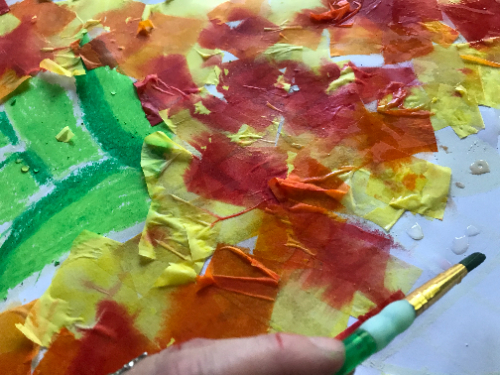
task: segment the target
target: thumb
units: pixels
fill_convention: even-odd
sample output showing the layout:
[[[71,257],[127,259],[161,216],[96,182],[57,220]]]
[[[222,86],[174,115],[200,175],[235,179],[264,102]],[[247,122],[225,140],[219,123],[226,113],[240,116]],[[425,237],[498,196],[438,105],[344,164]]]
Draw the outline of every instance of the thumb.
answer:
[[[332,375],[342,366],[344,359],[344,347],[342,342],[334,339],[319,337],[309,337],[285,334],[274,334],[238,339],[212,340],[194,340],[179,346],[172,347],[141,362],[131,371],[130,375],[267,375]]]

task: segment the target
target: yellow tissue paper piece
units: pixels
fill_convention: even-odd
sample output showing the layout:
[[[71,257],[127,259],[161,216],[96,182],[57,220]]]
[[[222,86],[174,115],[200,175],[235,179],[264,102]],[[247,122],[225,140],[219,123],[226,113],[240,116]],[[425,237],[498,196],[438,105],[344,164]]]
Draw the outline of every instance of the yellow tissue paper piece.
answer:
[[[151,259],[157,259],[158,251],[167,252],[170,265],[157,283],[163,283],[172,281],[172,272],[178,272],[177,263],[182,264],[182,268],[191,267],[190,275],[198,274],[201,268],[196,266],[196,262],[202,262],[212,254],[216,247],[218,236],[218,229],[212,227],[212,223],[216,221],[216,217],[210,214],[203,205],[205,201],[194,194],[187,191],[184,183],[183,176],[190,164],[193,156],[189,151],[172,140],[165,133],[157,132],[145,138],[141,163],[150,195],[152,200],[145,227],[139,245],[139,255]]]
[[[480,130],[484,128],[484,124],[477,104],[473,98],[465,93],[457,96],[456,93],[460,94],[460,85],[453,86],[442,84],[436,85],[427,85],[426,90],[434,99],[431,105],[431,110],[435,115],[431,117],[431,122],[435,130],[439,130],[450,125],[457,135],[461,138],[467,137],[468,135],[475,134]]]
[[[195,110],[195,114],[210,114],[211,112],[210,110],[205,107],[201,101],[194,103]]]
[[[228,135],[229,139],[233,142],[237,143],[242,146],[248,146],[252,144],[258,140],[263,138],[263,136],[259,134],[251,127],[245,124],[243,124],[240,128],[237,133]]]
[[[287,151],[287,161],[286,159],[287,165],[287,169],[288,167],[287,173],[287,175],[288,177],[295,168],[294,163],[295,158],[297,157],[297,153],[292,151]]]
[[[277,61],[284,60],[296,60],[300,59],[300,55],[304,49],[304,47],[290,44],[282,43],[276,43],[268,48],[263,54]]]
[[[21,23],[20,20],[11,13],[7,13],[0,16],[0,37],[5,35],[9,33],[15,29]]]
[[[84,231],[75,240],[68,259],[62,263],[49,288],[33,306],[24,325],[18,327],[29,339],[44,346],[49,346],[55,336],[63,326],[71,331],[77,338],[81,337],[84,331],[93,327],[100,317],[96,316],[99,303],[105,300],[112,300],[125,307],[130,314],[136,317],[134,325],[152,340],[157,336],[164,318],[162,314],[168,305],[166,291],[154,287],[155,282],[164,272],[172,258],[168,251],[158,251],[158,259],[154,262],[144,262],[137,254],[140,235],[122,244],[90,232]],[[196,272],[200,272],[204,262],[197,262],[191,265]]]
[[[163,269],[163,275],[157,277],[156,285],[176,285],[168,283],[178,283],[174,277],[179,275],[180,268],[192,276],[198,274],[202,268],[198,266],[214,253],[217,243],[237,243],[257,235],[258,224],[262,218],[262,212],[256,209],[242,214],[246,208],[203,198],[187,190],[183,177],[193,160],[193,155],[188,149],[198,152],[187,143],[185,148],[160,131],[146,137],[143,147],[141,163],[152,202],[150,208],[139,244],[139,253],[142,257],[157,261],[168,262]],[[180,133],[191,130],[183,124],[175,129]],[[222,220],[240,213],[237,220]]]
[[[451,169],[446,167],[439,166],[423,160],[412,158],[406,161],[399,161],[384,163],[377,167],[376,173],[372,173],[368,181],[367,188],[367,193],[377,199],[389,204],[393,208],[406,210],[433,218],[442,219],[444,215],[449,189],[451,178]]]
[[[253,128],[247,124],[243,124],[236,133],[232,133],[225,132],[226,136],[233,142],[237,143],[241,146],[249,146],[259,141],[261,145],[274,145],[276,141],[279,125],[282,120],[281,116],[272,119],[271,125],[268,126],[264,131],[258,132]]]
[[[76,135],[70,130],[69,126],[67,126],[63,128],[55,137],[59,142],[62,142],[67,143],[71,141],[71,139]]]
[[[123,271],[121,278],[122,282],[134,289],[139,295],[144,296],[149,292],[158,278],[164,271],[167,266],[171,263],[173,258],[171,253],[167,250],[159,250],[157,253],[157,259],[153,262],[143,260],[138,254],[138,246],[141,235],[138,235],[120,246],[113,252],[120,258],[120,264]]]
[[[409,292],[422,273],[422,270],[395,257],[391,256],[387,263],[384,282],[384,285],[388,290],[393,291],[401,290],[405,295]]]
[[[171,132],[175,134],[177,133],[177,126],[171,118],[169,118],[169,108],[168,108],[164,110],[160,110],[159,113],[160,116]]]
[[[191,153],[183,147],[173,141],[164,132],[156,132],[145,138],[142,152],[141,163],[147,184],[153,187],[161,180],[163,172],[168,172],[169,167],[176,169],[176,172],[180,171],[190,164],[192,157]],[[175,182],[178,185],[184,185],[181,175],[176,173],[178,176]],[[180,169],[176,168],[177,164]]]
[[[365,314],[377,306],[376,304],[366,297],[362,292],[356,291],[353,296],[351,304],[351,310],[350,315],[357,318],[361,315]]]
[[[85,75],[86,73],[82,60],[79,56],[77,56],[71,51],[55,51],[54,57],[53,61],[61,67],[70,72],[72,76],[76,76]]]
[[[216,242],[221,243],[236,244],[255,236],[258,235],[258,228],[260,227],[264,214],[261,210],[252,210],[240,215],[234,219],[221,221],[217,223],[218,238]],[[206,207],[213,212],[217,212],[220,216],[225,217],[242,212],[246,208],[217,201],[211,201],[209,206]]]
[[[271,46],[263,52],[263,56],[267,57],[270,60],[277,62],[288,60],[298,61],[303,63],[314,69],[319,68],[324,60],[330,60],[330,52],[329,35],[323,34],[317,48],[313,50],[309,48],[285,43],[277,43]]]
[[[396,223],[406,210],[402,209],[398,209],[390,206],[382,207],[378,207],[363,216],[364,218],[373,222],[383,228],[384,230],[389,231]]]
[[[73,326],[74,324],[83,322],[83,318],[71,316],[71,306],[67,301],[59,299],[52,298],[49,294],[45,294],[35,305],[36,317],[38,318],[36,325],[31,317],[35,314],[30,313],[24,325],[16,323],[16,327],[29,339],[38,345],[48,347],[51,342],[53,337],[58,334],[62,327]]]
[[[180,263],[172,263],[166,268],[162,274],[156,281],[154,285],[155,287],[159,287],[181,285],[196,281],[197,273],[194,269],[192,264],[188,262],[182,262]]]
[[[189,207],[183,209],[180,204],[177,214],[172,213],[160,214],[155,210],[148,215],[146,232],[152,227],[167,234],[165,240],[156,240],[157,245],[169,251],[176,256],[178,261],[181,260],[198,261],[206,258],[212,254],[216,245],[216,233],[210,228],[210,224],[203,221],[203,213],[196,213],[196,209],[190,209],[189,204],[185,205]],[[140,254],[152,259],[156,259],[156,253],[143,252],[141,248]],[[141,245],[148,242],[141,240]]]
[[[42,60],[40,63],[40,68],[41,68],[56,74],[68,77],[72,77],[73,73],[70,71],[64,68],[52,60],[47,58],[47,59]]]
[[[435,43],[439,44],[444,47],[448,47],[459,37],[459,33],[449,26],[439,21],[430,21],[426,22],[419,23],[432,33],[431,40]]]
[[[187,64],[194,82],[197,86],[202,87],[207,84],[218,85],[221,72],[220,66],[212,65],[204,67],[203,66],[208,59],[214,56],[223,55],[222,51],[218,49],[209,49],[203,48],[197,43],[187,52],[186,56]]]
[[[397,209],[390,206],[386,203],[368,194],[367,191],[368,182],[370,178],[370,171],[362,168],[338,176],[351,187],[342,200],[343,206],[347,208],[348,212],[371,221],[383,228],[388,232],[401,216],[404,212],[404,209]]]
[[[82,28],[87,30],[91,29],[95,27],[101,26],[102,28],[102,24],[100,19],[89,19],[83,24]]]
[[[461,85],[466,91],[461,95],[467,99],[472,98],[472,102],[474,102],[480,105],[485,105],[485,94],[480,71],[481,67],[476,65],[465,62],[466,71],[467,73],[465,79]]]
[[[496,68],[485,66],[479,66],[479,72],[480,76],[483,86],[484,100],[481,102],[479,104],[494,108],[500,108],[500,68]]]
[[[339,88],[355,81],[355,76],[354,72],[351,67],[344,67],[340,72],[340,77],[337,79],[331,82],[326,90],[326,94],[330,94],[335,91]]]
[[[405,294],[407,294],[420,276],[422,272],[422,270],[391,255],[387,262],[384,281],[384,287],[393,293],[400,290]],[[350,315],[357,318],[358,317],[365,314],[377,306],[376,304],[359,291],[356,291],[352,301]]]
[[[223,53],[221,50],[217,49],[212,50],[208,49],[205,49],[198,46],[199,47],[195,47],[196,52],[205,60],[213,56],[215,56],[219,54],[223,55]]]
[[[463,68],[465,68],[464,63],[459,54],[455,45],[445,48],[439,46],[435,46],[434,51],[424,56],[418,57],[413,60],[415,73],[417,74],[419,81],[425,84],[437,83],[455,86],[463,82],[464,78]]]
[[[137,300],[137,293],[120,280],[121,267],[119,258],[115,256],[114,252],[121,244],[117,242],[84,230],[75,240],[68,259],[62,263],[47,291],[43,294],[35,304],[29,314],[24,325],[18,328],[30,339],[41,346],[49,346],[54,336],[64,327],[70,330],[78,337],[83,333],[77,327],[85,328],[94,325],[98,301],[111,297],[120,302],[129,302]]]
[[[147,4],[146,4],[144,8],[143,13],[141,19],[143,21],[148,20],[150,17],[152,12],[151,5]]]
[[[273,332],[284,332],[312,336],[321,336],[334,337],[346,328],[349,318],[349,314],[331,307],[329,304],[321,300],[323,289],[313,290],[303,290],[299,277],[300,271],[293,274],[284,286],[282,285],[275,302],[271,318],[270,325]]]
[[[204,81],[204,84],[209,85],[213,85],[217,86],[219,84],[220,80],[221,69],[216,65],[212,67],[214,69],[210,69]]]
[[[197,152],[196,150],[187,146],[191,143],[196,143],[196,139],[202,134],[210,132],[210,129],[200,121],[192,117],[190,111],[187,109],[182,110],[174,114],[169,113],[168,109],[164,111],[160,111],[160,115],[166,124],[175,135],[172,139],[183,147],[187,147],[189,152]],[[202,96],[206,94],[208,90],[203,89],[201,93]]]
[[[500,80],[500,38],[494,38],[484,39],[481,43],[479,48],[474,48],[474,45],[469,43],[463,43],[455,45],[459,54],[468,70],[479,77],[479,82],[476,82],[476,91],[480,88],[482,92],[482,96],[477,100],[478,104],[488,106],[494,108],[500,108],[500,90],[499,86]]]
[[[186,225],[186,232],[187,236],[192,260],[195,261],[203,260],[207,258],[212,254],[215,249],[216,243],[216,238],[215,233],[210,226],[204,223],[198,226],[197,223],[190,223]]]
[[[466,74],[466,67],[455,44],[446,49],[436,45],[433,53],[414,59],[414,68],[418,78],[423,83],[423,87],[430,101],[429,106],[434,115],[430,117],[434,130],[439,130],[450,125],[461,139],[484,128],[484,124],[480,113],[476,99],[478,88],[473,86],[474,72]],[[460,86],[464,87],[467,91],[460,93]],[[470,85],[470,93],[475,95],[468,95],[467,90]]]
[[[274,85],[275,87],[280,88],[287,92],[289,92],[290,88],[291,88],[291,84],[286,82],[284,77],[283,75],[279,75],[279,76],[276,83]]]

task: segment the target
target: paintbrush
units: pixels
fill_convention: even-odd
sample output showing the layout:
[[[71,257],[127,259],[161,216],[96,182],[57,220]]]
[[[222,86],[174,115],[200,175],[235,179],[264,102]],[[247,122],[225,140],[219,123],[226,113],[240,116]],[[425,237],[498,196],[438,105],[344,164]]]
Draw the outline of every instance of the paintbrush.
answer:
[[[345,361],[343,366],[335,375],[346,375],[367,358],[386,347],[396,336],[406,330],[416,318],[439,299],[455,285],[459,283],[467,274],[481,264],[487,258],[484,254],[476,252],[472,254],[412,292],[405,298],[387,305],[380,313],[364,322],[359,328],[343,341],[345,348]]]

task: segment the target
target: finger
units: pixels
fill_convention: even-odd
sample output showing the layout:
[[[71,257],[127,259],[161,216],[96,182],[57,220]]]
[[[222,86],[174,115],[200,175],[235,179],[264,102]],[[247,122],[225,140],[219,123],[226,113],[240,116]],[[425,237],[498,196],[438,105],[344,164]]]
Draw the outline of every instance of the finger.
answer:
[[[334,373],[342,366],[344,359],[344,348],[341,342],[333,339],[317,337],[311,338],[302,336],[283,334],[275,334],[239,339],[214,340],[207,344],[206,339],[199,345],[193,345],[188,343],[183,346],[169,349],[139,363],[130,375],[238,375],[330,375]]]

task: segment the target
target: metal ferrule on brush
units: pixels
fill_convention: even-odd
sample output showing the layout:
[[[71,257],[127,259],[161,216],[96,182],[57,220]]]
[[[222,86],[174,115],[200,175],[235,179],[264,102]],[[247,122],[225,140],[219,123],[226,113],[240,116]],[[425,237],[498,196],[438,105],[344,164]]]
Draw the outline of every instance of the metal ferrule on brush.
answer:
[[[462,279],[466,276],[468,272],[466,267],[460,263],[453,266],[446,271],[442,273],[422,286],[416,289],[405,298],[415,309],[416,316],[418,316],[422,313],[443,296],[449,290],[455,285],[461,282]]]

